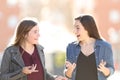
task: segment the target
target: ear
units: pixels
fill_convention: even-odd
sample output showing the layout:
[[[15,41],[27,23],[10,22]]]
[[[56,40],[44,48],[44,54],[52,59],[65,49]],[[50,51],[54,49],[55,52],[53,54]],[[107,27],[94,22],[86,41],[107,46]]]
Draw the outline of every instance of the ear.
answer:
[[[23,36],[25,40],[28,36],[28,34],[27,34]]]

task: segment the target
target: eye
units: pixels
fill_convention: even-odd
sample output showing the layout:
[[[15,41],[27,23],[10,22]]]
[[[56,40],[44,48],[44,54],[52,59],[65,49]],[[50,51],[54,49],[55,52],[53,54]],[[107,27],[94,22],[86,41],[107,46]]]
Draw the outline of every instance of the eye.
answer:
[[[80,29],[79,25],[77,25],[76,24],[75,29]]]
[[[77,27],[74,28],[77,30],[79,30],[81,28],[77,26]]]
[[[78,27],[76,27],[76,29],[81,29]]]
[[[37,30],[35,30],[34,33],[39,33],[39,31]]]

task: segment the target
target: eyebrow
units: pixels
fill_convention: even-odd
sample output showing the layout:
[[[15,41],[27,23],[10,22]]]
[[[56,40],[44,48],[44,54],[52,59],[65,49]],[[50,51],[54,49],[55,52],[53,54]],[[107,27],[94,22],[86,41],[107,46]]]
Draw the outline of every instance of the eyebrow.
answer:
[[[74,27],[79,27],[79,25],[74,25]]]

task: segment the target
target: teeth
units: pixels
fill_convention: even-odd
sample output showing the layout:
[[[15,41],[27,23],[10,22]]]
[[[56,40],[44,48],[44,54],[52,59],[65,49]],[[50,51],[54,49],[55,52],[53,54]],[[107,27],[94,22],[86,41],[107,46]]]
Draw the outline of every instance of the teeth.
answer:
[[[77,35],[78,38],[80,35]]]

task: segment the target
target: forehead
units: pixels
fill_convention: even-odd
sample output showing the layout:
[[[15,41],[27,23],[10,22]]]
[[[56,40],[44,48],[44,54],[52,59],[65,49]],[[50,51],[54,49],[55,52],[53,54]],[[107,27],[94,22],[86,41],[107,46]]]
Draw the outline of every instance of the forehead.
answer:
[[[80,22],[79,20],[75,20],[74,25],[76,27],[82,24]]]
[[[37,30],[39,30],[39,26],[37,25],[33,27],[30,31]]]

